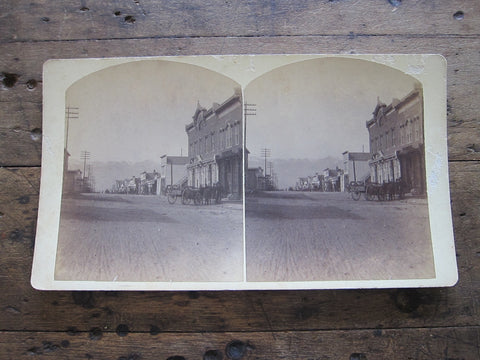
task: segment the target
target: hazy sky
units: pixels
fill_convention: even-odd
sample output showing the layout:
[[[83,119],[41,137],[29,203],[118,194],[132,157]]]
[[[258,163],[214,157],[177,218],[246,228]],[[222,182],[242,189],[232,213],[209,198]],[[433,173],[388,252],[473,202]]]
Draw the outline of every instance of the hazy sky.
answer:
[[[247,103],[255,103],[257,115],[247,118],[247,146],[252,157],[260,156],[262,147],[271,149],[272,158],[303,158],[316,159],[331,156],[339,158],[343,151],[369,151],[368,137],[365,122],[370,119],[377,102],[377,96],[388,105],[394,97],[402,98],[414,88],[415,79],[389,67],[357,59],[337,58],[319,58],[283,66],[267,73],[250,83],[244,91]],[[160,155],[187,155],[187,138],[184,126],[191,122],[198,101],[208,109],[214,101],[220,103],[232,95],[237,84],[232,80],[215,72],[197,66],[160,60],[144,60],[111,67],[85,77],[77,82],[67,91],[65,104],[79,108],[79,119],[72,119],[69,126],[68,149],[73,158],[79,159],[82,149],[91,152],[91,161],[159,161]]]
[[[78,81],[69,88],[66,95],[66,105],[79,108],[79,120],[71,119],[69,128],[68,150],[73,158],[79,159],[81,151],[86,150],[91,153],[91,161],[131,161],[138,162],[146,160],[160,161],[162,154],[175,155],[187,155],[187,137],[184,126],[191,122],[198,102],[206,108],[210,108],[213,102],[221,103],[233,94],[236,83],[229,79],[212,71],[195,66],[165,61],[150,61],[146,60],[112,67],[92,74]]]
[[[393,98],[402,98],[414,88],[415,80],[409,76],[385,66],[361,60],[340,58],[321,58],[287,65],[272,71],[250,83],[245,90],[245,102],[256,104],[256,116],[252,116],[247,119],[247,128],[246,143],[251,156],[260,156],[262,147],[271,149],[272,158],[294,159],[299,158],[315,159],[331,156],[339,158],[344,150],[355,151],[369,151],[368,132],[364,124],[371,118],[379,96],[382,102],[390,104]]]

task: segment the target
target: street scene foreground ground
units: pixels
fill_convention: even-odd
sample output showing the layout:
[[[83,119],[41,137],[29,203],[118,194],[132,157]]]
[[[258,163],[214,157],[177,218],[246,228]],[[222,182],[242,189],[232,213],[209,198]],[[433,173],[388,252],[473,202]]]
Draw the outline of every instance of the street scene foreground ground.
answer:
[[[189,281],[193,282],[210,281],[242,281],[244,276],[243,235],[243,207],[241,203],[226,202],[218,205],[182,205],[180,199],[173,205],[169,204],[165,196],[149,196],[106,194],[79,194],[74,197],[62,199],[62,206],[55,272],[55,280],[110,281]]]
[[[246,197],[246,245],[247,281],[377,280],[433,278],[435,274],[429,224],[427,200],[419,198],[379,202],[365,200],[353,201],[349,193],[295,192],[265,192]]]

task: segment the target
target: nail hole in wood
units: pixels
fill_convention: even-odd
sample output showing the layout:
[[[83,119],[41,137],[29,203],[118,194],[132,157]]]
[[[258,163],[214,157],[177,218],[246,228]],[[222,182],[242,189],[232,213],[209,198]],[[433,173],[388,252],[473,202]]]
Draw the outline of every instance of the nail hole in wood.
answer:
[[[41,20],[42,22],[47,23],[51,20],[50,19],[49,17],[42,17]]]
[[[114,17],[115,15],[117,17],[122,15],[121,11],[115,11],[114,13]]]
[[[99,340],[102,338],[103,334],[103,333],[101,329],[97,327],[90,329],[89,336],[90,340]]]
[[[37,82],[35,79],[31,79],[27,81],[26,85],[27,89],[31,91],[32,90],[34,90],[37,86],[38,83]]]
[[[119,324],[116,329],[116,332],[118,336],[123,337],[127,336],[130,330],[129,329],[128,325],[124,324]]]
[[[459,11],[455,12],[453,16],[455,18],[453,19],[459,20],[463,20],[464,18],[464,12],[462,11]]]
[[[42,130],[40,128],[36,128],[32,130],[31,131],[31,139],[34,141],[40,141],[42,137]]]
[[[242,358],[245,354],[247,349],[247,345],[243,342],[238,340],[234,340],[227,344],[225,351],[226,355],[229,359],[236,360],[238,360]]]
[[[402,2],[401,0],[388,0],[390,4],[396,7],[400,6]]]
[[[0,77],[2,81],[3,86],[6,88],[11,88],[17,83],[19,76],[18,74],[2,72]]]
[[[79,11],[84,12],[88,12],[90,9],[87,7],[83,7],[79,9],[81,10]]]
[[[125,15],[124,21],[127,23],[131,24],[135,23],[136,20],[134,16],[128,15],[126,17]]]
[[[150,328],[150,335],[154,336],[159,334],[161,331],[159,327],[155,325],[152,325]]]
[[[216,350],[209,350],[207,351],[206,351],[203,357],[203,360],[221,360],[223,359],[223,355],[220,351]]]

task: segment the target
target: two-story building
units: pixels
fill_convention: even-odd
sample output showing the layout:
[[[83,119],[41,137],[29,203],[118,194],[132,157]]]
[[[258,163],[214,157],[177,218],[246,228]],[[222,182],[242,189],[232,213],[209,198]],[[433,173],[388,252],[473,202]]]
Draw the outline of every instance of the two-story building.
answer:
[[[409,192],[416,194],[424,194],[426,188],[424,150],[423,105],[423,93],[421,88],[417,87],[400,100],[394,99],[390,105],[386,105],[379,100],[373,114],[373,118],[365,123],[369,132],[370,148],[370,169],[372,182],[382,183],[402,180]]]
[[[223,187],[224,191],[230,198],[241,199],[242,195],[243,157],[243,151],[242,140],[243,136],[242,105],[242,97],[240,89],[236,89],[233,95],[220,104],[214,103],[211,108],[207,109],[198,104],[191,123],[186,126],[189,147],[188,152],[189,161],[187,168],[189,185],[195,187],[211,186],[218,183]]]

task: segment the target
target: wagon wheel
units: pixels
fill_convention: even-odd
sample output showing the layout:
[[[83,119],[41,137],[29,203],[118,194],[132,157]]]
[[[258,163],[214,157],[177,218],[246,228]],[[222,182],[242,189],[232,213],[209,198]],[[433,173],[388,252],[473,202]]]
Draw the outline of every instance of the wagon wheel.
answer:
[[[170,204],[174,204],[176,202],[177,198],[176,194],[171,191],[169,191],[167,196],[168,200],[168,201]]]
[[[201,205],[202,203],[202,196],[200,192],[196,192],[194,195],[194,204],[197,205]]]
[[[186,188],[182,193],[182,203],[183,205],[187,205],[191,202],[191,198],[188,196],[188,192]]]
[[[362,194],[358,191],[353,191],[351,194],[352,198],[354,201],[358,201],[360,199],[361,195]]]

